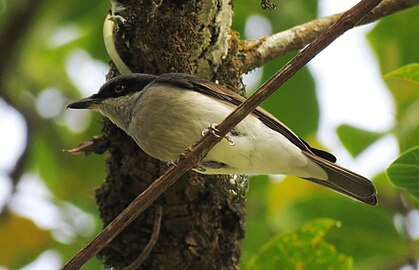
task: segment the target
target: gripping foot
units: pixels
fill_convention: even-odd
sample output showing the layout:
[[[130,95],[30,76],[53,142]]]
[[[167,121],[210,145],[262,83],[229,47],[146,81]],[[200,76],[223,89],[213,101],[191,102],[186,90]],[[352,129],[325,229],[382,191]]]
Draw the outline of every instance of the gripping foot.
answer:
[[[217,124],[213,123],[211,126],[206,129],[205,129],[201,132],[201,136],[203,137],[210,132],[216,137],[219,138],[222,136],[218,135],[219,130],[217,128]],[[228,141],[231,146],[235,145],[234,141],[232,139],[229,135],[227,135],[223,138],[226,139]]]

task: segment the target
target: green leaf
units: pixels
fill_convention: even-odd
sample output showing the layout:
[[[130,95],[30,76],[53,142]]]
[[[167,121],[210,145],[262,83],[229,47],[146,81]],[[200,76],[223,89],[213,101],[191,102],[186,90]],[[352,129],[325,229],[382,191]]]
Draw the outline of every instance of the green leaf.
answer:
[[[261,106],[275,116],[295,132],[299,137],[306,138],[314,134],[317,130],[319,122],[319,106],[316,94],[314,81],[307,68],[303,68],[292,78],[265,101],[263,102]],[[274,60],[264,65],[263,81],[265,81],[289,60],[291,59],[292,55],[288,55],[278,59]]]
[[[419,38],[417,38],[417,26],[419,22],[419,8],[411,8],[404,11],[381,18],[373,29],[368,35],[368,38],[378,58],[381,70],[386,73],[408,64],[412,63],[412,59],[415,60],[419,59]]]
[[[394,129],[394,133],[398,139],[399,147],[402,151],[404,151],[419,144],[419,136],[416,135],[419,133],[419,84],[411,80],[400,79],[399,77],[385,75],[385,81],[387,84],[394,99],[396,107],[396,125]]]
[[[419,146],[410,149],[400,155],[387,169],[387,175],[391,183],[398,188],[406,191],[413,195],[416,200],[419,200]]]
[[[400,261],[406,256],[407,248],[405,240],[394,227],[393,219],[394,217],[392,212],[382,207],[387,203],[387,197],[383,197],[383,192],[379,192],[379,207],[371,207],[354,201],[329,191],[322,189],[323,191],[318,190],[315,194],[311,195],[307,194],[301,199],[285,209],[276,215],[278,230],[288,230],[305,224],[311,220],[324,217],[328,217],[340,221],[343,225],[341,229],[330,231],[325,238],[336,245],[337,250],[352,257],[354,262],[354,269],[383,269],[385,265]]]
[[[383,74],[394,71],[419,59],[419,38],[417,38],[417,26],[419,22],[419,8],[411,8],[402,12],[380,19],[372,31],[368,35],[369,40],[376,54]],[[390,90],[395,102],[396,127],[394,128],[394,132],[399,144],[399,148],[403,151],[419,144],[419,111],[419,84],[411,79],[407,80],[406,77],[416,77],[418,75],[406,74],[405,70],[403,75],[398,71],[396,76],[385,76],[385,81]]]
[[[413,63],[415,64],[410,64],[402,67],[391,72],[385,75],[385,78],[393,78],[405,80],[413,82],[419,83],[419,64],[417,63]]]
[[[346,124],[342,124],[337,129],[337,134],[340,140],[344,146],[353,157],[357,156],[369,146],[381,137],[383,136],[383,133],[373,132],[368,131],[352,126]]]
[[[305,225],[296,232],[278,236],[269,241],[252,259],[247,266],[246,270],[267,269],[302,269],[306,270],[313,269],[352,269],[352,259],[337,252],[334,246],[324,240],[326,233],[332,228],[338,226],[337,222],[331,219],[317,219]]]

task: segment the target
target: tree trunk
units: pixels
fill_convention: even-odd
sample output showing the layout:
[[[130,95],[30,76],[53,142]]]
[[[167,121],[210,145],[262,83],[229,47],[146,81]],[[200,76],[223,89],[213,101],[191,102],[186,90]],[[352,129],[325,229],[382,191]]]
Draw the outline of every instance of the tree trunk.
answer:
[[[158,215],[158,208],[162,207],[162,218],[157,240],[146,259],[142,260],[141,269],[236,269],[240,254],[239,244],[244,235],[244,198],[247,187],[247,179],[241,176],[210,177],[191,172],[181,179],[119,236],[99,254],[107,267],[123,268],[136,260],[150,240],[152,232],[157,230],[153,225]],[[147,1],[119,1],[126,9],[120,13],[127,21],[118,32],[117,46],[122,58],[134,72],[157,74],[172,72],[181,72],[195,74],[208,79],[215,80],[234,89],[239,90],[241,71],[234,65],[238,47],[236,36],[230,29],[232,17],[232,3],[226,0],[178,1],[151,0]],[[109,139],[109,157],[107,161],[107,178],[96,194],[97,201],[102,219],[106,225],[117,215],[140,193],[168,167],[166,165],[148,156],[122,131],[108,121],[105,121],[104,133]],[[115,68],[111,68],[110,77],[116,74]]]

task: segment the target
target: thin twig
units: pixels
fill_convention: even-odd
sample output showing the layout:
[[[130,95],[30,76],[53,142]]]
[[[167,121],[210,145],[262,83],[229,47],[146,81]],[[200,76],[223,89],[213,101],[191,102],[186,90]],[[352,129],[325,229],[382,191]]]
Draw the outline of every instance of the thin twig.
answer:
[[[243,40],[242,52],[245,60],[242,67],[243,73],[245,73],[262,66],[268,62],[287,53],[303,48],[312,41],[340,18],[343,13],[336,14],[317,19],[271,35],[257,40]],[[362,25],[370,23],[380,18],[419,4],[419,0],[383,0],[383,2],[375,8],[356,25]]]
[[[95,136],[91,139],[83,142],[76,147],[72,149],[66,150],[62,150],[69,153],[75,155],[83,153],[87,155],[92,153],[101,154],[105,152],[108,148],[109,144],[109,141],[107,137],[102,135],[103,136]]]
[[[320,52],[325,48],[334,40],[346,31],[353,27],[371,10],[383,0],[363,0],[343,14],[341,18],[282,68],[271,78],[259,88],[259,90],[231,113],[221,124],[217,126],[218,130],[217,134],[209,132],[199,141],[191,146],[189,150],[182,154],[180,159],[176,161],[175,166],[171,166],[163,175],[156,180],[142,193],[119,215],[106,227],[84,248],[77,253],[62,269],[67,270],[79,269],[88,260],[100,251],[156,200],[185,173],[194,167],[205,156],[207,152],[219,142],[230,130],[242,120],[264,100],[272,94],[279,87],[283,84]]]
[[[162,216],[162,206],[160,205],[156,205],[152,233],[148,242],[138,257],[135,261],[126,267],[121,270],[132,270],[139,269],[143,262],[147,259],[156,243],[160,232]]]

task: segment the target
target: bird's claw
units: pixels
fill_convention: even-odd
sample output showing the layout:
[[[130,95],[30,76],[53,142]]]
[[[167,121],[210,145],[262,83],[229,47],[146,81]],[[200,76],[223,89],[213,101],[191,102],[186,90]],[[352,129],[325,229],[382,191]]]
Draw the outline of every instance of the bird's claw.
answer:
[[[121,15],[117,15],[113,13],[112,13],[110,18],[109,19],[113,21],[116,25],[117,29],[118,28],[120,24],[121,25],[125,24],[127,20],[123,17]]]
[[[204,173],[202,172],[206,172],[207,169],[201,164],[200,165],[199,163],[195,165],[194,170]]]
[[[220,136],[216,133],[220,130],[217,129],[217,125],[214,123],[212,124],[206,129],[205,129],[201,132],[201,136],[204,137],[209,132],[213,135],[218,138],[222,137]]]
[[[227,134],[224,138],[227,140],[230,146],[234,146],[235,144],[231,137],[228,135]]]
[[[178,164],[174,161],[169,161],[168,163],[167,161],[167,166],[172,167],[176,167],[177,165]]]
[[[214,122],[213,124],[211,124],[209,128],[205,129],[201,132],[201,136],[203,137],[209,132],[211,132],[215,137],[219,138],[222,136],[218,135],[219,129],[218,131],[217,126]],[[227,135],[223,138],[227,140],[230,146],[236,145],[232,139],[229,135]]]

